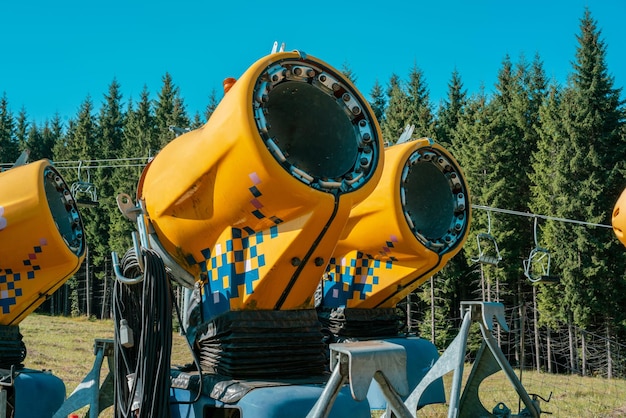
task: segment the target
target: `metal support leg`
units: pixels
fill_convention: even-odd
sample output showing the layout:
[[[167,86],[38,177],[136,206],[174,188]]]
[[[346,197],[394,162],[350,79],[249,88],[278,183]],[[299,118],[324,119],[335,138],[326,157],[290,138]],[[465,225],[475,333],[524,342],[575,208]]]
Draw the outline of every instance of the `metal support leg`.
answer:
[[[461,311],[463,322],[458,335],[406,400],[405,404],[408,410],[415,416],[420,397],[430,384],[450,372],[454,371],[449,403],[448,418],[483,416],[493,416],[482,405],[478,397],[478,388],[483,379],[500,370],[504,371],[507,377],[512,384],[533,418],[539,417],[540,411],[537,405],[532,401],[500,349],[491,333],[494,317],[504,330],[509,331],[504,316],[504,307],[501,303],[485,302],[461,302]],[[472,322],[478,322],[483,336],[483,346],[480,351],[464,390],[461,390],[464,363],[470,326]],[[389,416],[388,412],[385,417]]]
[[[436,380],[442,377],[451,371],[454,371],[452,385],[450,394],[449,411],[448,417],[456,417],[458,414],[458,403],[461,390],[461,386],[464,367],[464,362],[470,326],[472,322],[471,312],[466,312],[463,316],[463,320],[461,328],[457,336],[434,365],[424,377],[406,400],[405,404],[408,410],[415,416],[420,398],[426,389]]]
[[[0,418],[6,418],[7,412],[7,391],[4,390],[4,388],[0,387]]]
[[[112,397],[105,393],[105,390],[111,390],[113,386],[110,384],[113,364],[111,359],[113,354],[113,340],[108,340],[96,339],[94,345],[94,353],[96,357],[92,369],[66,400],[58,411],[54,414],[53,418],[65,418],[71,413],[85,406],[89,406],[89,418],[97,418],[100,412],[107,407],[112,405]],[[109,372],[101,388],[100,385],[100,373],[104,358],[108,357],[108,362]]]
[[[348,377],[348,365],[346,360],[342,361],[340,360],[333,371],[320,397],[311,410],[307,415],[307,418],[327,418],[338,394],[341,388],[347,379]]]
[[[359,402],[365,399],[372,379],[376,379],[380,385],[387,400],[396,415],[401,418],[408,418],[412,416],[402,402],[399,396],[408,393],[408,383],[406,375],[406,355],[404,347],[384,341],[363,341],[351,343],[330,344],[332,374],[322,394],[307,416],[307,418],[324,418],[328,416],[338,393],[345,382],[349,380],[352,397]]]

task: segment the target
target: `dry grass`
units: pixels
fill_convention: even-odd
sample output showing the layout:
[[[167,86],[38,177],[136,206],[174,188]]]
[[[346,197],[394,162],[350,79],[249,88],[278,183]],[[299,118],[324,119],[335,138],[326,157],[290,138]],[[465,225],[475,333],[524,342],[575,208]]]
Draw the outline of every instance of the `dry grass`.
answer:
[[[95,359],[94,348],[94,339],[113,339],[113,320],[93,320],[85,317],[71,318],[32,314],[20,323],[20,331],[27,349],[27,355],[24,366],[36,370],[49,370],[64,381],[68,397],[91,370]],[[186,364],[192,361],[184,338],[177,333],[173,333],[172,364]],[[101,373],[101,381],[105,378],[108,371],[105,360]],[[113,417],[110,409],[101,414],[102,418]],[[86,412],[86,408],[79,411],[80,415]]]
[[[31,315],[19,325],[28,351],[25,366],[36,370],[45,369],[50,370],[65,382],[68,396],[92,368],[94,359],[93,344],[95,339],[113,339],[113,321],[90,320],[84,317],[78,318],[56,317],[37,315]],[[522,375],[523,384],[529,393],[536,393],[546,398],[552,393],[552,400],[548,403],[541,403],[542,409],[551,413],[556,417],[615,417],[626,416],[626,381],[619,379],[608,380],[601,378],[559,375],[526,371]],[[481,401],[489,412],[500,402],[504,402],[514,414],[518,412],[518,398],[504,374],[499,372],[485,380],[481,386]],[[188,349],[183,337],[174,332],[172,360],[172,364],[185,364],[191,361]],[[430,405],[419,411],[418,417],[447,417],[447,405]],[[450,372],[444,379],[447,392],[452,377]],[[112,416],[110,410],[100,416],[104,418]],[[469,373],[470,366],[465,367],[465,376]],[[106,375],[106,370],[102,370],[102,375]]]
[[[578,417],[609,418],[626,416],[626,381],[622,379],[613,379],[609,380],[598,377],[585,377],[574,375],[556,375],[533,371],[524,371],[521,377],[522,382],[528,394],[537,394],[544,398],[552,397],[548,403],[540,401],[540,406],[546,415],[550,414],[555,417]],[[483,381],[480,387],[480,401],[487,411],[492,412],[498,403],[503,402],[515,416],[524,407],[513,387],[503,372],[498,372]],[[442,418],[448,416],[448,404],[426,406],[418,412],[418,417]],[[446,394],[448,399],[452,378],[452,372],[443,377]],[[464,372],[464,380],[468,376],[471,365],[466,365]]]

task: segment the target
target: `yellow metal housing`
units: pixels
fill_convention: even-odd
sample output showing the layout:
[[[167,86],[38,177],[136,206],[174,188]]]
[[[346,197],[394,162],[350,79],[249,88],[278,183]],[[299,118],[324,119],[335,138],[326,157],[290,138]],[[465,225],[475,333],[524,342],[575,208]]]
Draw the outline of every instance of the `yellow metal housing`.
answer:
[[[206,125],[176,138],[162,150],[145,170],[140,181],[138,195],[147,215],[147,222],[154,231],[150,236],[151,243],[204,287],[203,299],[209,317],[230,310],[253,309],[288,309],[311,308],[313,295],[352,208],[373,191],[382,171],[382,146],[379,127],[366,101],[349,81],[326,63],[296,52],[271,54],[257,61],[232,85]],[[187,287],[195,284],[180,276],[178,280]]]
[[[621,243],[626,246],[626,238],[625,234],[626,228],[626,190],[622,192],[622,193],[615,205],[612,215],[612,222],[613,230],[616,236]]]
[[[73,198],[69,189],[61,177],[48,160],[42,160],[0,173],[0,325],[16,325],[39,305],[77,271],[84,257],[85,246],[82,223]]]
[[[447,150],[426,138],[392,146],[385,149],[383,174],[375,192],[353,209],[348,222],[331,260],[323,281],[323,306],[329,308],[343,307],[352,308],[384,308],[393,307],[407,295],[438,271],[461,249],[466,239],[469,228],[470,210],[468,189],[457,162]]]

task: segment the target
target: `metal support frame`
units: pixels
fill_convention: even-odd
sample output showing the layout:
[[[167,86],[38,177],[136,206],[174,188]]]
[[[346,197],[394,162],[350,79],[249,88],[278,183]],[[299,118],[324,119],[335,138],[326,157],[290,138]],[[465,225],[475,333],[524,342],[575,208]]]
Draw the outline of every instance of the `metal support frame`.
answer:
[[[113,405],[114,401],[114,378],[113,341],[106,339],[96,339],[94,343],[94,353],[96,357],[94,363],[93,368],[65,401],[61,407],[53,416],[53,418],[66,418],[68,415],[85,406],[89,406],[89,418],[97,418],[103,410]],[[107,357],[109,371],[102,385],[100,387],[100,374],[104,358]]]
[[[7,392],[1,385],[0,387],[0,418],[6,418],[7,410]]]
[[[411,413],[406,408],[400,396],[408,394],[408,383],[406,371],[406,353],[403,346],[383,341],[361,341],[349,343],[338,343],[330,345],[332,373],[321,395],[307,416],[307,418],[323,418],[328,417],[336,398],[344,383],[349,382],[352,396],[356,401],[363,401],[366,397],[372,379],[376,380],[381,387],[388,404],[397,417],[404,418],[412,417]]]
[[[448,418],[484,416],[496,416],[485,409],[478,396],[478,388],[483,380],[497,371],[503,370],[526,407],[519,416],[537,418],[541,413],[538,402],[532,400],[526,391],[502,352],[492,334],[494,317],[503,329],[509,331],[504,316],[504,307],[501,303],[489,302],[461,302],[461,312],[463,320],[460,332],[431,369],[405,401],[406,408],[416,414],[417,406],[421,396],[429,385],[449,372],[454,371],[450,394]],[[461,390],[462,378],[470,326],[472,322],[478,322],[483,336],[483,343],[462,394]],[[390,417],[388,410],[384,417]],[[501,403],[495,407],[502,407]]]
[[[12,365],[10,370],[0,369],[0,418],[7,418],[8,402],[8,390],[5,389],[5,387],[10,388],[14,386],[15,378],[15,366]]]

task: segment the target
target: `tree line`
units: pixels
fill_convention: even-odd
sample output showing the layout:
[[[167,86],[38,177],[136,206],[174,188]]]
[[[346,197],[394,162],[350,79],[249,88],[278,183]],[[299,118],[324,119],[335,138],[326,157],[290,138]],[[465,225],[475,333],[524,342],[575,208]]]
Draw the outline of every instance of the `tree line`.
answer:
[[[385,86],[376,81],[370,92],[370,106],[379,121],[385,142],[393,144],[407,124],[415,125],[415,135],[429,137],[442,144],[456,157],[467,179],[473,205],[610,225],[611,211],[626,182],[626,114],[621,87],[616,87],[606,63],[607,47],[597,23],[585,9],[576,37],[578,44],[569,76],[564,86],[548,79],[538,54],[530,62],[522,55],[516,62],[505,55],[492,94],[481,91],[468,93],[457,70],[451,74],[446,98],[436,105],[431,102],[423,71],[415,64],[405,80],[394,73]],[[626,252],[609,229],[474,209],[471,232],[464,248],[447,267],[412,295],[422,335],[434,338],[439,347],[445,347],[457,333],[460,300],[492,300],[520,309],[516,319],[522,320],[521,308],[531,303],[538,308],[540,325],[549,327],[564,323],[624,341],[626,334]],[[134,197],[142,166],[176,135],[169,127],[196,128],[209,119],[218,102],[214,91],[203,115],[188,116],[182,96],[169,74],[163,75],[161,90],[154,101],[145,87],[137,101],[130,100],[123,106],[120,84],[113,80],[98,110],[88,95],[66,127],[58,115],[40,125],[29,121],[25,108],[13,115],[5,93],[0,99],[0,161],[8,163],[16,160],[22,150],[30,150],[31,161],[46,157],[55,162],[69,184],[88,177],[97,191],[98,205],[82,208],[89,250],[88,261],[82,280],[79,274],[64,286],[63,295],[44,307],[53,312],[99,315],[101,302],[84,300],[93,297],[111,275],[110,251],[125,252],[130,246],[131,223],[118,211],[114,196],[123,191]],[[550,251],[550,275],[559,279],[549,284],[531,281],[524,275],[524,263],[537,244]],[[495,266],[477,262],[478,247],[477,234],[488,231],[498,246],[503,260]],[[344,64],[343,73],[357,84],[355,74]]]

